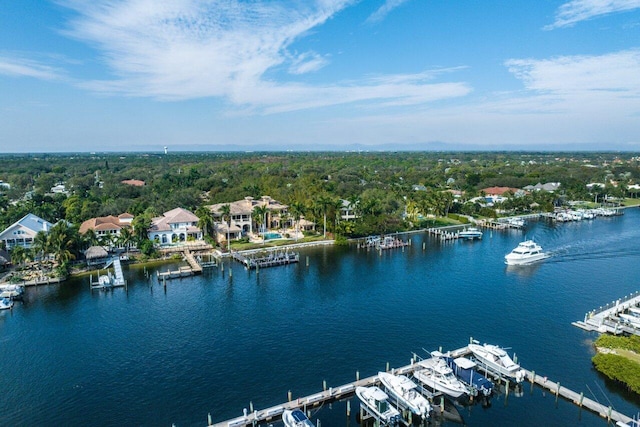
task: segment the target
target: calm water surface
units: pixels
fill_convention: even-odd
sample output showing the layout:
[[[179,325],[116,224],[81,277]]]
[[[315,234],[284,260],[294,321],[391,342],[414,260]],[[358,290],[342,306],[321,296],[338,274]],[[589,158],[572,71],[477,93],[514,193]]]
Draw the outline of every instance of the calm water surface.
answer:
[[[363,378],[391,366],[407,365],[413,352],[425,356],[425,350],[458,348],[468,343],[470,337],[512,348],[522,365],[631,416],[639,413],[640,401],[604,379],[590,365],[594,335],[570,325],[589,310],[640,289],[640,209],[628,209],[624,216],[564,224],[534,222],[524,231],[487,231],[482,241],[441,243],[423,234],[411,235],[413,246],[380,254],[350,247],[313,249],[302,253],[310,262],[252,272],[226,262],[224,273],[215,268],[200,276],[167,282],[167,289],[146,279],[142,267],[125,270],[130,284],[128,291],[90,292],[87,279],[69,281],[61,285],[28,289],[26,302],[0,314],[0,425],[63,425],[204,426],[209,412],[215,422],[238,416],[252,401],[257,410],[286,401],[289,389],[294,397],[320,392],[323,380],[333,387],[353,380],[357,370]],[[607,422],[543,391],[525,386],[522,395],[496,395],[487,409],[479,405],[458,409],[467,425],[556,425],[601,426]],[[503,256],[525,238],[533,238],[555,255],[540,265],[515,269],[504,266]],[[313,413],[326,426],[356,426],[356,399],[352,399],[352,417],[347,420],[344,401],[325,406]]]

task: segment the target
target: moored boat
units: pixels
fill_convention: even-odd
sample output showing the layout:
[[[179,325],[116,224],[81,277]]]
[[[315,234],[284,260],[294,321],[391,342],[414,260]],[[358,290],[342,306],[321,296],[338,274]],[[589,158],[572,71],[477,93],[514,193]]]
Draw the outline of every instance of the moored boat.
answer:
[[[508,265],[527,265],[548,258],[550,255],[544,252],[541,246],[536,243],[532,240],[528,240],[518,244],[518,246],[505,256],[505,263]]]
[[[11,309],[12,308],[14,303],[13,302],[10,298],[5,298],[7,297],[0,299],[0,310],[9,309]]]
[[[468,347],[481,366],[485,366],[496,373],[509,378],[514,379],[517,383],[521,383],[526,378],[526,372],[507,354],[505,350],[495,345],[489,344],[480,345],[472,342]]]
[[[421,369],[416,370],[413,374],[416,379],[425,386],[432,390],[441,392],[451,397],[456,399],[464,395],[468,394],[469,390],[462,382],[455,377],[453,370],[449,367],[444,359],[440,357],[435,356],[419,362]]]
[[[388,395],[377,386],[363,387],[359,385],[356,389],[356,395],[365,406],[368,412],[384,424],[393,426],[398,424],[401,418],[399,411],[391,405],[388,400]]]
[[[466,239],[469,240],[478,239],[482,239],[483,233],[483,232],[476,227],[469,227],[464,230],[458,233],[458,237]]]
[[[453,358],[444,356],[444,359],[457,377],[468,386],[473,388],[477,393],[486,396],[491,395],[494,385],[492,382],[476,370],[477,364],[469,359],[464,357]]]
[[[292,410],[284,410],[282,417],[283,422],[286,427],[314,427],[314,425],[305,414],[305,413],[298,409]]]
[[[396,375],[384,372],[379,372],[378,377],[388,393],[401,405],[405,407],[415,414],[418,415],[424,419],[428,418],[431,411],[431,406],[428,401],[417,389],[417,385],[405,375]]]

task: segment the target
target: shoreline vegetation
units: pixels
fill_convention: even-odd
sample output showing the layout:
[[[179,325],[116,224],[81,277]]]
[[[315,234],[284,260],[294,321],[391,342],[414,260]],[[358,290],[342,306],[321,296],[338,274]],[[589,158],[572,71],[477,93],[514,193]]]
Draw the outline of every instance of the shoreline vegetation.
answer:
[[[621,383],[626,386],[628,390],[640,395],[640,336],[633,335],[628,337],[607,335],[602,334],[594,343],[596,350],[596,354],[592,359],[595,369],[603,374],[608,378],[614,381]]]

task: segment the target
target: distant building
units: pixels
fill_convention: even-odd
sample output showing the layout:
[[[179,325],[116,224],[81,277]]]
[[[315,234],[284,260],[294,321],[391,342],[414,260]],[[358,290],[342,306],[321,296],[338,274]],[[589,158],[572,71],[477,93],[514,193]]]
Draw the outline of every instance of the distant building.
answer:
[[[0,241],[4,241],[6,249],[9,250],[15,246],[21,246],[25,248],[30,248],[34,238],[38,232],[43,231],[47,234],[53,225],[51,223],[33,214],[29,213],[24,217],[7,228],[0,234]]]
[[[549,182],[544,184],[538,183],[535,185],[524,186],[526,187],[522,188],[527,191],[541,191],[553,192],[557,191],[560,187],[561,183],[559,182]]]
[[[9,190],[11,187],[9,183],[7,183],[2,180],[0,180],[0,189],[5,189]]]
[[[495,203],[499,203],[508,199],[504,194],[511,193],[516,197],[520,197],[527,193],[521,189],[508,187],[491,187],[480,190],[485,194],[485,201],[491,205]]]
[[[341,198],[340,217],[343,220],[354,220],[359,217],[355,214],[355,210],[350,201],[342,199]]]
[[[51,188],[50,191],[51,193],[56,194],[68,194],[68,192],[66,188],[64,183],[58,183],[58,184]]]
[[[138,187],[146,186],[145,185],[145,181],[133,179],[128,179],[130,180],[122,180],[121,183],[127,185]]]
[[[148,235],[149,239],[157,243],[164,244],[179,242],[183,242],[189,240],[203,240],[203,235],[201,229],[197,226],[199,219],[197,216],[188,210],[181,208],[176,208],[167,212],[160,217],[153,218],[152,223],[148,231]]]

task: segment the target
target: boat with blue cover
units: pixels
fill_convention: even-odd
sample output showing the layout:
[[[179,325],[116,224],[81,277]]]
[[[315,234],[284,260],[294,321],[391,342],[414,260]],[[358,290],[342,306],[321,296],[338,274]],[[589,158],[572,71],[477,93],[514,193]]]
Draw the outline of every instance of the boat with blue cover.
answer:
[[[491,395],[494,385],[491,381],[481,374],[476,370],[477,364],[469,359],[464,357],[452,358],[453,357],[443,356],[447,364],[458,378],[473,389],[479,394],[486,396]]]
[[[305,414],[305,413],[298,409],[293,410],[284,410],[282,417],[283,422],[286,427],[315,427],[314,425]]]

